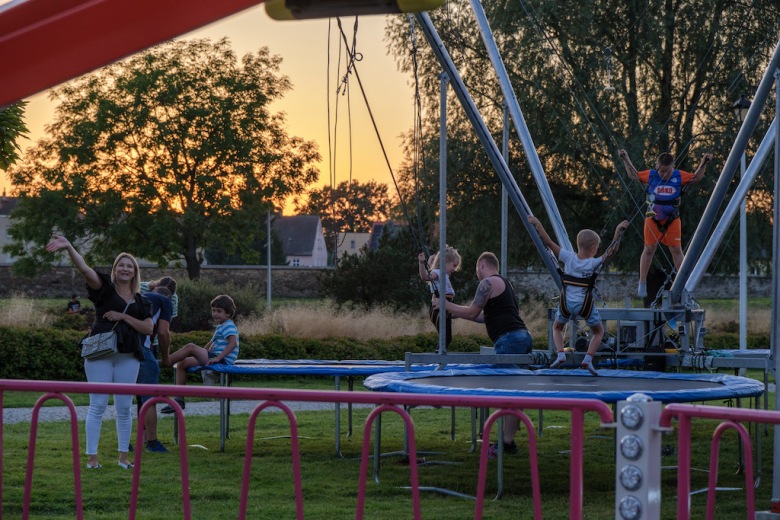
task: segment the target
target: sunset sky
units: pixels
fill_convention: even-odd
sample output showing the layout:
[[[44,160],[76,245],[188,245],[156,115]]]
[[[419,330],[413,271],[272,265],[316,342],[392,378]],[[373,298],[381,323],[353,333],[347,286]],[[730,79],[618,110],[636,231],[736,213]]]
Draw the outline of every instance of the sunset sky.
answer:
[[[281,71],[291,79],[294,89],[272,106],[273,111],[286,111],[289,133],[318,143],[323,160],[320,166],[320,185],[329,184],[328,161],[328,135],[326,82],[328,66],[328,20],[281,22],[271,20],[260,5],[185,35],[180,38],[208,38],[215,40],[227,36],[239,56],[266,46],[274,53],[283,57]],[[357,49],[364,57],[357,67],[394,171],[402,161],[400,134],[413,126],[412,75],[399,72],[392,56],[387,55],[387,46],[383,40],[386,19],[383,15],[359,18]],[[373,179],[379,182],[391,183],[390,176],[356,82],[353,77],[351,85],[353,170],[353,178],[363,182]],[[21,144],[24,149],[45,135],[45,126],[53,120],[55,106],[44,91],[29,98],[26,120],[30,133],[30,141],[23,140]],[[349,176],[347,109],[346,96],[339,100],[338,148],[336,182],[347,180]],[[331,33],[331,74],[330,89],[332,118],[335,110],[336,67],[338,47],[337,26],[334,18]],[[347,35],[351,40],[354,17],[342,20]],[[0,172],[0,188],[12,189],[10,181]],[[289,205],[284,212],[289,214],[293,208]]]

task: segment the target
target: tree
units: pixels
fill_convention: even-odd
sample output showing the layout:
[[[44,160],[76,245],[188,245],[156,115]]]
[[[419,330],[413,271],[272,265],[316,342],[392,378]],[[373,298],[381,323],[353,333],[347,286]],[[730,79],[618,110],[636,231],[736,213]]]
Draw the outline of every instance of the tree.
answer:
[[[320,279],[320,292],[323,296],[331,298],[340,306],[367,309],[378,306],[385,306],[397,311],[418,311],[431,296],[419,278],[418,265],[414,260],[415,254],[408,228],[404,225],[394,233],[383,233],[377,250],[365,249],[361,255],[347,255],[341,259],[335,269],[324,272]]]
[[[239,63],[226,38],[213,43],[208,40],[173,41],[104,68],[53,90],[52,96],[60,101],[48,137],[39,142],[22,165],[12,171],[11,178],[20,191],[20,202],[11,231],[15,242],[3,249],[19,258],[15,265],[16,271],[30,274],[51,259],[42,248],[53,229],[82,242],[90,262],[106,261],[125,249],[161,265],[184,260],[190,278],[198,278],[202,248],[216,243],[234,252],[265,236],[261,223],[269,206],[280,206],[288,196],[300,193],[319,176],[313,163],[320,158],[314,144],[286,134],[284,114],[272,114],[268,106],[292,88],[288,78],[279,74],[280,57],[271,55],[266,47],[243,57]]]
[[[249,243],[242,243],[240,249],[229,244],[225,246],[213,243],[205,248],[204,255],[209,264],[216,265],[267,265],[267,237],[260,237]],[[276,232],[272,230],[271,235],[271,265],[286,265],[287,261],[282,240]],[[267,230],[266,217],[259,224],[262,230]]]
[[[614,265],[635,270],[641,246],[642,213],[643,189],[629,182],[616,155],[617,148],[627,148],[642,170],[653,166],[657,155],[670,149],[679,157],[679,168],[692,170],[704,152],[714,151],[717,157],[702,183],[687,191],[682,208],[684,241],[692,236],[737,129],[727,106],[737,98],[740,90],[751,92],[758,83],[777,39],[778,3],[765,0],[745,4],[735,0],[642,2],[615,0],[583,2],[576,0],[503,2],[482,2],[560,211],[572,239],[581,227],[593,228],[607,240],[618,221],[628,217],[633,223]],[[483,243],[482,249],[498,247],[499,233],[498,215],[500,184],[450,88],[448,103],[448,233],[457,248],[461,243]],[[448,9],[429,13],[489,128],[495,130],[494,139],[500,143],[503,96],[466,0],[451,1]],[[423,144],[427,161],[417,184],[411,158],[402,172],[404,199],[411,202],[417,189],[431,237],[438,207],[437,186],[439,95],[438,64],[425,41],[417,35],[417,56],[423,112]],[[413,71],[409,18],[393,17],[385,30],[401,70]],[[510,145],[510,166],[533,212],[545,214],[512,129]],[[752,252],[771,249],[771,235],[764,216],[754,210],[750,216]],[[515,217],[516,237],[509,242],[523,241],[512,259],[521,265],[541,262]],[[726,247],[719,270],[736,268],[735,240]],[[765,200],[772,177],[763,173],[755,184],[756,199]],[[606,46],[611,48],[611,81],[615,91],[606,91]],[[762,136],[770,121],[764,117],[755,134]],[[408,149],[413,150],[411,131],[407,139]],[[670,266],[661,255],[656,255],[665,268]],[[754,138],[749,155],[758,144]]]
[[[345,232],[370,232],[372,221],[389,219],[390,210],[390,201],[387,185],[371,180],[363,184],[355,180],[350,182],[342,181],[334,190],[329,186],[310,189],[307,194],[307,200],[296,205],[296,213],[303,214],[317,215],[321,217],[326,236],[326,242],[329,250],[335,250],[338,233]]]
[[[17,141],[29,132],[23,120],[24,109],[27,104],[26,100],[12,105],[5,109],[0,111],[0,170],[7,171],[9,167],[17,162],[19,158],[18,152],[22,150]]]

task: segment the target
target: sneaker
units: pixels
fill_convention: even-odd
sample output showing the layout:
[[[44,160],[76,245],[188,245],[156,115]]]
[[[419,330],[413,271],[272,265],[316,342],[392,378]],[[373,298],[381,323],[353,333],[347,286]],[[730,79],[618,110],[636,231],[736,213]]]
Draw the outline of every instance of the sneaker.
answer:
[[[510,444],[505,443],[503,444],[503,448],[504,452],[510,454],[514,454],[518,453],[519,449],[515,441],[513,440]]]
[[[492,460],[496,459],[498,454],[497,449],[497,444],[489,444],[488,455],[488,459]]]
[[[638,291],[637,291],[639,298],[643,298],[647,297],[647,290],[646,283],[644,282],[639,282],[638,287]]]
[[[147,445],[145,449],[149,452],[166,453],[171,453],[168,449],[164,447],[162,443],[158,440],[155,445],[151,446]]]
[[[166,406],[160,410],[161,413],[168,414],[174,413],[174,409],[169,405]],[[185,403],[183,400],[175,399],[175,400],[179,405],[182,410],[186,409],[185,408]]]
[[[594,376],[598,376],[598,372],[596,370],[592,365],[592,364],[587,363],[583,363],[581,367],[587,369],[590,373],[590,374]]]

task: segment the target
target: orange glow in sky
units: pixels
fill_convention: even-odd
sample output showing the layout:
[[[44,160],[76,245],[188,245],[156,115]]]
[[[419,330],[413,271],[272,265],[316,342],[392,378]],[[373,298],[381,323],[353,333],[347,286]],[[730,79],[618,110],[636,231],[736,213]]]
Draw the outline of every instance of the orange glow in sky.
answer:
[[[264,7],[257,6],[188,34],[180,38],[229,38],[238,57],[267,45],[273,54],[282,56],[281,72],[292,80],[293,89],[285,97],[271,106],[273,112],[286,112],[289,133],[317,143],[321,156],[319,185],[329,184],[327,102],[328,20],[275,22],[266,15]],[[403,161],[400,135],[413,127],[412,87],[413,79],[410,74],[399,72],[393,57],[388,55],[384,38],[385,16],[360,17],[357,39],[357,49],[363,56],[357,67],[394,172]],[[350,81],[352,126],[353,178],[363,182],[370,180],[392,184],[390,175],[354,76]],[[53,121],[55,106],[44,92],[30,97],[25,119],[30,132],[30,141],[22,140],[21,146],[25,149],[45,135],[45,126]],[[336,183],[349,179],[349,139],[346,96],[339,96],[336,174]],[[338,29],[335,18],[331,25],[331,71],[330,76],[331,130],[335,114],[336,64],[338,60]],[[354,17],[342,20],[347,37],[351,42]],[[7,188],[10,196],[12,187],[6,175],[0,172],[0,190]],[[284,213],[291,214],[294,208],[289,203]],[[342,53],[342,76],[344,65]],[[395,193],[391,184],[390,193]]]

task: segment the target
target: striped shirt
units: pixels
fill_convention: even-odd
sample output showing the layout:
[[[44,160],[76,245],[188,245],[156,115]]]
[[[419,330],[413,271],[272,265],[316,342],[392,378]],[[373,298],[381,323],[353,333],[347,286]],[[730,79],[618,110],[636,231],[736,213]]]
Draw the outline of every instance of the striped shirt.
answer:
[[[235,336],[236,340],[236,346],[228,355],[223,358],[226,363],[232,366],[236,361],[239,349],[239,345],[238,332],[236,326],[232,320],[229,319],[217,327],[211,340],[213,344],[212,347],[212,352],[218,356],[228,347],[230,336]]]

